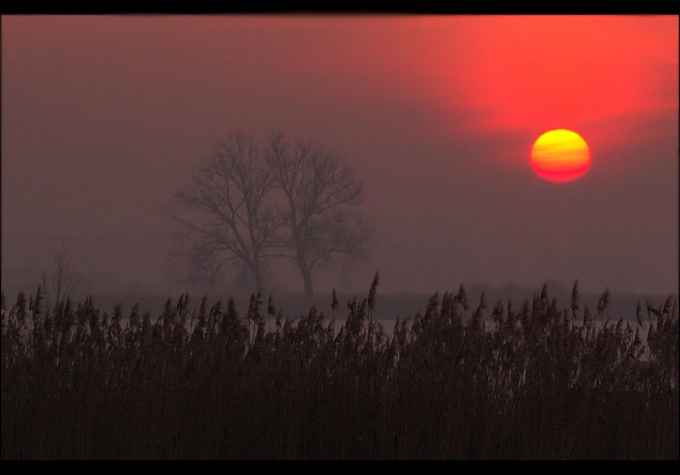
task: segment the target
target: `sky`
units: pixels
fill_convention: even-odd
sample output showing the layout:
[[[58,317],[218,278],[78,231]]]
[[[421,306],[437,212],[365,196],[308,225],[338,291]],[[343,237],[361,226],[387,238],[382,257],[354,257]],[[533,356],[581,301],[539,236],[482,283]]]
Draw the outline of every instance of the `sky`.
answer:
[[[181,292],[183,269],[169,259],[171,223],[161,211],[194,168],[208,158],[213,144],[239,129],[265,139],[273,130],[338,149],[364,185],[362,209],[377,229],[371,253],[367,260],[316,274],[318,292],[367,290],[375,271],[380,270],[382,293],[448,291],[466,285],[539,287],[549,281],[597,292],[678,293],[678,16],[412,16],[406,15],[2,16],[2,289],[37,284],[61,242],[67,242],[85,291]],[[530,167],[530,147],[543,132],[564,128],[578,132],[589,145],[592,161],[586,174],[566,184],[540,178]],[[303,287],[294,270],[281,265],[271,271],[272,290],[298,292]]]

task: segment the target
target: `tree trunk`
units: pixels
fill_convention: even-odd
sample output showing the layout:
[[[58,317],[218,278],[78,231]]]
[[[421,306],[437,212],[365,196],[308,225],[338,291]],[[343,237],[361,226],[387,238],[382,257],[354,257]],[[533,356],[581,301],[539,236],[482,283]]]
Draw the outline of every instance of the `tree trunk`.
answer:
[[[258,265],[253,268],[253,275],[254,281],[256,288],[257,291],[261,291],[264,290],[263,279],[261,271]]]
[[[305,290],[305,295],[308,296],[312,296],[313,294],[313,284],[312,282],[311,271],[307,269],[305,269],[302,274]]]
[[[250,265],[252,274],[257,291],[261,291],[265,289],[263,283],[264,279],[259,256],[259,251],[255,250],[253,258]]]
[[[304,287],[304,291],[306,296],[313,296],[313,284],[312,279],[311,270],[306,264],[303,259],[299,258],[298,257],[297,262],[301,277],[303,281]]]

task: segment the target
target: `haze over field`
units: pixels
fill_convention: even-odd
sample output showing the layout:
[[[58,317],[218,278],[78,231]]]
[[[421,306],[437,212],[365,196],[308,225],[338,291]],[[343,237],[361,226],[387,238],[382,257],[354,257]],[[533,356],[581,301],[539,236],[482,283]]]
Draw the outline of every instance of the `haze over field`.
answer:
[[[273,130],[333,147],[346,159],[365,188],[363,210],[378,228],[369,260],[316,274],[317,292],[366,290],[377,268],[381,272],[380,293],[455,291],[461,282],[496,287],[512,285],[538,289],[546,281],[570,287],[576,279],[585,292],[678,293],[678,16],[549,17],[435,16],[2,16],[2,289],[37,285],[63,239],[71,247],[84,292],[177,293],[185,289],[182,268],[167,261],[171,224],[161,210],[194,167],[209,157],[213,143],[240,129],[265,139]],[[593,161],[588,172],[573,182],[557,184],[536,176],[528,162],[532,144],[544,131],[563,128],[577,131],[589,144]],[[276,292],[300,292],[302,285],[293,267],[274,265],[269,286]]]

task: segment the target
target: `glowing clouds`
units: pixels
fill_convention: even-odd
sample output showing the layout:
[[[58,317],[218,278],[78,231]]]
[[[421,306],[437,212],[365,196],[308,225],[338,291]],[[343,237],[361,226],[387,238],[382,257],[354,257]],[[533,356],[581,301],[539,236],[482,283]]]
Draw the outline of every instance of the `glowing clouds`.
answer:
[[[465,24],[465,48],[455,46],[458,56],[449,76],[452,90],[453,106],[471,111],[467,126],[487,133],[491,131],[527,131],[564,124],[589,131],[617,121],[638,119],[643,116],[663,117],[669,109],[677,113],[678,89],[678,16],[568,15],[551,15],[470,17]],[[598,147],[615,145],[622,134],[618,131],[598,139]],[[645,132],[639,125],[628,140],[643,140]],[[646,122],[643,127],[649,131],[655,126]]]

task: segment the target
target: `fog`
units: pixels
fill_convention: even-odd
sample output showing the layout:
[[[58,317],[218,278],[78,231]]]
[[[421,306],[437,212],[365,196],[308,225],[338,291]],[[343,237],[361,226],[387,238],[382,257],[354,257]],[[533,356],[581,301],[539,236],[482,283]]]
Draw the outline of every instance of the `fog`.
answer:
[[[80,293],[175,295],[191,287],[180,264],[169,259],[171,223],[161,210],[192,170],[210,156],[212,144],[238,129],[264,139],[274,130],[336,148],[364,185],[363,211],[377,229],[369,258],[314,272],[317,293],[366,291],[378,269],[382,295],[456,291],[461,282],[472,287],[539,289],[546,281],[568,289],[577,279],[583,291],[646,294],[678,293],[678,17],[624,17],[610,28],[589,23],[592,54],[580,53],[580,63],[600,75],[581,73],[564,88],[588,92],[559,99],[532,96],[533,86],[520,87],[507,56],[494,55],[495,47],[517,48],[530,65],[548,60],[494,30],[495,18],[437,17],[212,16],[208,17],[126,16],[2,16],[2,286],[5,291],[32,290],[53,267],[55,250],[65,241],[76,265]],[[593,163],[586,176],[559,186],[536,177],[527,160],[531,144],[543,131],[563,125],[536,105],[552,101],[554,112],[564,105],[565,126],[581,131],[592,148]],[[268,281],[269,291],[282,294],[302,292],[302,283],[293,264],[274,263]],[[209,290],[219,293],[246,290],[238,275],[229,271]],[[520,94],[532,115],[517,116],[518,104],[502,98]],[[614,44],[627,54],[605,54]]]

